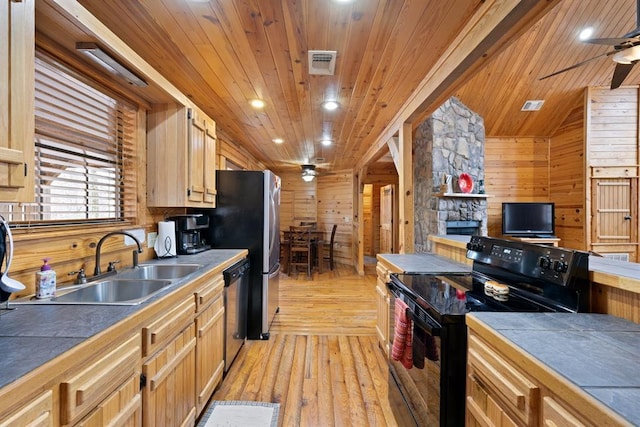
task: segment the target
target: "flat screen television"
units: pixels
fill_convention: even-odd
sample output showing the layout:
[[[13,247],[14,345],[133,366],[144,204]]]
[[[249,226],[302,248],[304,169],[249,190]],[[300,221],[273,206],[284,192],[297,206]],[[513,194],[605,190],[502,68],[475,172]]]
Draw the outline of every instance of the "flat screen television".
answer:
[[[502,203],[502,234],[517,237],[549,237],[554,235],[554,203],[536,202],[515,202],[511,203]]]

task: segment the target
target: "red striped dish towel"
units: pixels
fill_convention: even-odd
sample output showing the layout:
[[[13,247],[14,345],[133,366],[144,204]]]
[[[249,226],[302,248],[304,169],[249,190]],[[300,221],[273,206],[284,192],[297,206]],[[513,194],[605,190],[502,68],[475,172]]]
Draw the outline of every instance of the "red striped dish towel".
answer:
[[[398,298],[395,299],[394,316],[395,318],[393,342],[391,355],[393,360],[400,361],[405,368],[410,369],[413,367],[412,334],[412,323],[410,319],[407,315],[408,306],[405,302]]]

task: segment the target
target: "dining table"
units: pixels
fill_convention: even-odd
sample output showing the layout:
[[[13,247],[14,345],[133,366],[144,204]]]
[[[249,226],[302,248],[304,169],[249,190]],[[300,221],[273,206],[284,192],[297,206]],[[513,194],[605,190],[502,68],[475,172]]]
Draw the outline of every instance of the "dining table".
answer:
[[[319,273],[322,273],[322,268],[324,253],[324,230],[313,229],[310,231],[311,235],[312,255],[315,259],[314,268],[317,267]],[[286,230],[282,232],[282,236],[280,244],[281,248],[282,271],[286,271],[288,266],[289,258],[289,244],[291,231]]]

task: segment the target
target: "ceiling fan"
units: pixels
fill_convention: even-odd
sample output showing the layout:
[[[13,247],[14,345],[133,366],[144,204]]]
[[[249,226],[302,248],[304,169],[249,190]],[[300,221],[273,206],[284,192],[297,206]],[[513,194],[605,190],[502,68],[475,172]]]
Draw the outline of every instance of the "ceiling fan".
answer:
[[[319,175],[319,171],[316,171],[316,166],[311,164],[303,164],[302,166],[301,164],[302,174],[302,179],[307,182],[312,182],[315,177]]]
[[[540,78],[542,80],[554,76],[579,67],[599,58],[613,55],[612,59],[616,64],[611,83],[611,89],[618,88],[630,73],[634,66],[640,59],[640,0],[636,1],[636,28],[618,38],[607,38],[591,39],[583,40],[587,43],[613,46],[614,50],[602,54],[573,65]]]

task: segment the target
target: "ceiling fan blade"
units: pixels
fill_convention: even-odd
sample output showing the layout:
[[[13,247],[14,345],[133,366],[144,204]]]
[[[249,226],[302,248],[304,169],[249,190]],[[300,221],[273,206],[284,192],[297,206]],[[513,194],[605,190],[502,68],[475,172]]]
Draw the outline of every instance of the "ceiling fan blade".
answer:
[[[639,38],[625,37],[621,37],[619,38],[604,38],[588,39],[584,40],[585,43],[605,45],[615,46],[625,44],[625,43],[632,44],[640,42]]]
[[[612,79],[611,85],[611,89],[615,89],[621,86],[621,85],[625,79],[631,71],[636,62],[631,62],[633,63],[627,64],[617,63],[614,72]]]
[[[543,80],[548,78],[565,72],[579,67],[602,57],[609,56],[614,54],[618,52],[616,51],[610,51],[583,61],[575,64],[569,67],[562,69],[550,74],[543,77],[539,78],[539,80]]]

